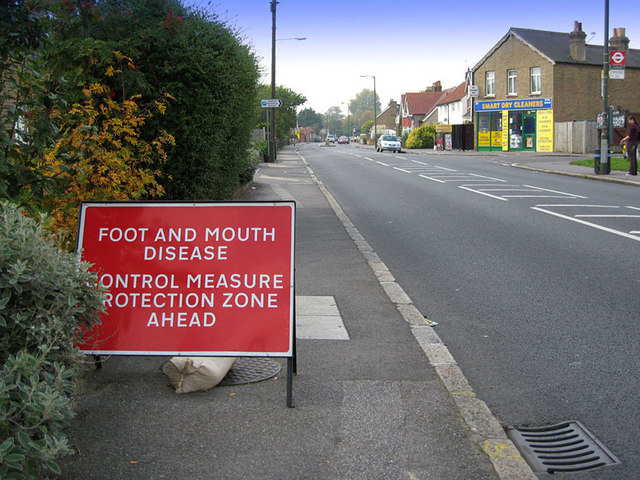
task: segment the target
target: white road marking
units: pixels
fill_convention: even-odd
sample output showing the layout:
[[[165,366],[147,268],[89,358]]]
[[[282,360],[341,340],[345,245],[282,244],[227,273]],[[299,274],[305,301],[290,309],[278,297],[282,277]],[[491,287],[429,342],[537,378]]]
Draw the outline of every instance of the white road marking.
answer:
[[[558,213],[541,207],[545,206],[547,205],[538,205],[540,206],[531,207],[531,209],[535,210],[551,215],[588,226],[610,233],[627,238],[638,241],[640,241],[640,237],[629,233],[623,232],[610,228],[606,227],[590,222],[573,217]]]
[[[569,196],[569,197],[586,199],[587,197],[582,196],[565,192],[558,191],[554,190],[546,189],[539,187],[529,185],[525,185],[523,186],[539,190],[551,192],[560,194],[564,196]]]
[[[508,200],[499,196],[489,194],[482,190],[478,190],[469,188],[465,186],[459,186],[459,188],[470,191],[470,192],[475,193],[482,195],[499,200],[504,201],[508,201]]]

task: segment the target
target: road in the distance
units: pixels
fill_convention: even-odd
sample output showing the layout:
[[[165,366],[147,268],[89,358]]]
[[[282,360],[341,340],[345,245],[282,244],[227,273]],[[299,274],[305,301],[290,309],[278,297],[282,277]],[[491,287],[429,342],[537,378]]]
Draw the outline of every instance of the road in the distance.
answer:
[[[640,355],[640,192],[639,188],[533,172],[496,164],[478,156],[382,154],[352,146],[322,147],[304,144],[299,151],[424,315],[439,324],[436,329],[476,391],[506,425],[539,425],[575,419],[583,422],[623,463],[571,476],[582,479],[636,479],[640,470],[640,416],[638,412]]]

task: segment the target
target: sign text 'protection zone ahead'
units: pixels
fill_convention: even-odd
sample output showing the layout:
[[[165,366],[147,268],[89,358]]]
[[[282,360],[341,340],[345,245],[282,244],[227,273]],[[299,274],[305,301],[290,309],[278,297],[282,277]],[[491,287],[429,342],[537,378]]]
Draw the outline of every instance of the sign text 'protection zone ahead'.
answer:
[[[101,324],[85,335],[79,350],[90,354],[236,356],[270,356],[291,357],[293,353],[294,307],[294,250],[295,202],[181,203],[132,203],[84,203],[81,208],[78,244],[83,260],[90,262],[98,276],[98,283],[107,290],[105,298],[106,313],[101,318]]]

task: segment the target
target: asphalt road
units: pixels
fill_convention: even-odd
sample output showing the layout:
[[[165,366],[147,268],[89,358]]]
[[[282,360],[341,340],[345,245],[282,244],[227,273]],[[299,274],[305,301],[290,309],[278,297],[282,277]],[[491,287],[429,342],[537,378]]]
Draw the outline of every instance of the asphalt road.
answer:
[[[427,154],[382,154],[352,146],[323,147],[305,144],[299,151],[424,315],[439,324],[436,328],[478,395],[507,426],[542,425],[576,419],[585,424],[622,464],[570,476],[582,479],[636,479],[640,470],[639,413],[640,323],[640,217],[640,191],[634,187],[533,172],[507,167],[510,158]]]

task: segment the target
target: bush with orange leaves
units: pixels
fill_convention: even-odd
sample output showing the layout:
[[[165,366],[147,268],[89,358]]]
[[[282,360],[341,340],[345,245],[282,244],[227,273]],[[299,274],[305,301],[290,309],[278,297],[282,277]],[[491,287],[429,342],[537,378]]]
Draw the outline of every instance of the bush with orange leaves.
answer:
[[[53,110],[51,119],[60,126],[60,136],[54,147],[43,156],[43,168],[47,175],[55,179],[56,188],[44,196],[40,209],[49,213],[54,229],[62,235],[66,248],[72,247],[76,236],[79,206],[82,201],[113,201],[146,199],[161,196],[165,191],[157,180],[161,173],[157,166],[167,159],[166,146],[175,144],[173,136],[164,131],[151,141],[143,140],[141,133],[145,122],[155,114],[163,114],[172,98],[168,95],[145,106],[139,104],[141,98],[138,94],[120,102],[111,99],[111,88],[103,84],[93,83],[83,90],[84,101],[74,104],[69,111]],[[113,75],[119,71],[110,69],[106,75]]]

